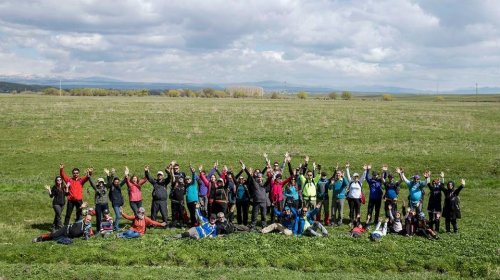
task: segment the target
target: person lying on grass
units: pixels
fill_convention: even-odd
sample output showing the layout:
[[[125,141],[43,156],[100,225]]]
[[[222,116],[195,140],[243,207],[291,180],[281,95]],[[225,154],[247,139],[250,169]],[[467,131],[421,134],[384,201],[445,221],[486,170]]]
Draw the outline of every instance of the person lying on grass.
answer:
[[[146,230],[146,226],[166,227],[167,223],[165,222],[160,223],[151,219],[145,215],[145,209],[142,207],[140,207],[137,212],[136,216],[132,215],[128,215],[123,212],[123,208],[120,208],[122,217],[133,222],[131,227],[128,231],[118,234],[117,237],[122,238],[135,238],[140,237],[145,234]]]
[[[389,220],[390,219],[386,218],[382,229],[380,228],[381,224],[381,222],[380,218],[375,229],[370,235],[369,238],[372,241],[381,241],[382,237],[386,235],[387,233],[387,225]]]
[[[418,220],[416,230],[416,234],[420,236],[423,236],[430,240],[435,239],[439,239],[439,238],[436,232],[432,230],[429,226],[429,222],[425,217],[425,216],[424,212],[420,212],[418,215]]]
[[[234,233],[239,232],[247,232],[250,230],[247,226],[243,225],[236,225],[231,222],[231,217],[234,213],[235,212],[231,212],[226,216],[223,212],[219,212],[217,215],[216,226],[217,236],[223,236]]]
[[[87,241],[93,234],[91,221],[92,215],[83,209],[87,207],[87,203],[84,202],[80,207],[81,211],[85,214],[83,219],[79,220],[72,224],[66,225],[56,230],[46,234],[43,234],[33,239],[32,242],[41,242],[45,241],[54,240],[62,244],[71,244],[73,238],[83,237]]]
[[[182,238],[202,239],[206,237],[213,238],[217,236],[216,214],[211,214],[209,219],[205,218],[201,213],[200,209],[200,205],[198,202],[196,205],[196,216],[199,226],[195,227],[192,227],[182,234],[178,234],[174,236],[167,238],[167,240],[174,240]]]
[[[361,237],[364,232],[366,232],[366,230],[363,226],[360,219],[360,215],[358,215],[356,219],[356,221],[353,228],[350,231],[350,236],[354,238],[358,238]]]

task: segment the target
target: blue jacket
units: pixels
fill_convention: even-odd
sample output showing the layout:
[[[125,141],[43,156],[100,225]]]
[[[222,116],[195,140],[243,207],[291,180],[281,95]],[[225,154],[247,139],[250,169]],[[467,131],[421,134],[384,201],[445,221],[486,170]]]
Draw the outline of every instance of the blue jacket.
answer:
[[[319,208],[315,208],[312,210],[308,211],[305,217],[301,215],[297,215],[299,216],[296,223],[296,232],[298,235],[302,235],[302,234],[306,228],[305,229],[306,220],[311,226],[314,222],[314,218],[319,211]]]
[[[277,216],[280,221],[281,219],[281,224],[285,227],[290,230],[292,230],[293,234],[295,235],[297,234],[296,229],[297,231],[296,225],[295,227],[297,221],[298,215],[296,209],[292,207],[290,209],[292,214],[288,215],[283,211],[279,211],[276,207],[273,207],[275,215]]]
[[[382,179],[378,179],[370,178],[369,173],[370,173],[368,169],[366,173],[365,171],[365,178],[369,186],[370,190],[370,194],[369,198],[375,200],[383,199],[382,198],[383,194],[382,185]]]
[[[290,200],[290,199],[294,200],[298,200],[299,199],[299,195],[295,187],[295,186],[290,185],[289,190],[287,190],[287,188],[284,189],[283,194],[285,196],[285,200]]]
[[[330,180],[328,179],[322,179],[320,178],[316,184],[316,194],[318,199],[327,199],[329,198],[328,193],[328,191],[330,187]]]
[[[207,218],[203,217],[201,213],[199,208],[197,209],[196,210],[196,215],[198,223],[201,226],[196,227],[196,229],[200,238],[204,238],[208,236],[215,237],[216,237],[217,233],[217,228],[216,224],[210,224]]]
[[[346,177],[343,177],[342,180],[337,180],[333,183],[330,183],[329,188],[329,189],[333,189],[333,198],[336,199],[345,199],[346,197],[346,189],[349,184],[349,183]]]
[[[187,203],[198,202],[198,176],[194,173],[196,172],[192,172],[192,181],[186,188],[186,199]]]
[[[238,184],[237,188],[236,189],[236,201],[239,202],[244,202],[249,201],[249,193],[248,188],[246,185],[242,184]]]

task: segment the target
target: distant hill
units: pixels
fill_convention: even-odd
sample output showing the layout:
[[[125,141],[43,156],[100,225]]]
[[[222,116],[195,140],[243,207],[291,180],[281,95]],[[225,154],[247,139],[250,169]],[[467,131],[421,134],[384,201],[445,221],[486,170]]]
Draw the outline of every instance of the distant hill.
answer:
[[[46,88],[48,87],[46,86],[37,85],[19,84],[21,83],[4,82],[0,81],[0,93],[11,93],[16,92],[31,91],[38,92],[36,91],[41,91]]]

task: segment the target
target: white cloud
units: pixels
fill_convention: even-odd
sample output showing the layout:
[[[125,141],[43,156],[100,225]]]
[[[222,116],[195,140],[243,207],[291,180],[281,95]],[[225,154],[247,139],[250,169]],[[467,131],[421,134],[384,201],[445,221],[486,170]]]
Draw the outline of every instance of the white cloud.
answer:
[[[420,88],[433,88],[437,80],[442,80],[442,87],[456,88],[477,81],[485,85],[499,85],[498,78],[490,74],[499,72],[500,5],[495,0],[473,1],[393,0],[371,1],[305,1],[293,0],[271,1],[142,1],[138,0],[116,1],[14,1],[5,0],[0,3],[0,53],[2,60],[0,75],[16,73],[64,76],[103,76],[136,81],[177,82],[232,82],[270,80],[326,85],[384,84]]]

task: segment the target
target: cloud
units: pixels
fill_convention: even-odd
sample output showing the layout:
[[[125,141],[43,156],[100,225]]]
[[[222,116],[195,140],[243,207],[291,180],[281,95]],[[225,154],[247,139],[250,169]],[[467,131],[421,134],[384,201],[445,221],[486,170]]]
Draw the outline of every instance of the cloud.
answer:
[[[437,80],[442,80],[442,88],[462,87],[477,81],[485,85],[498,86],[499,80],[490,73],[499,73],[500,7],[494,0],[474,1],[391,0],[371,1],[306,1],[292,0],[270,1],[142,1],[138,0],[116,1],[100,1],[86,0],[66,2],[52,0],[42,1],[33,0],[21,1],[3,0],[0,4],[0,55],[5,61],[17,63],[2,63],[0,74],[23,73],[73,77],[102,76],[126,80],[158,82],[235,82],[271,80],[334,86],[347,86],[377,84],[422,88],[434,88]]]

